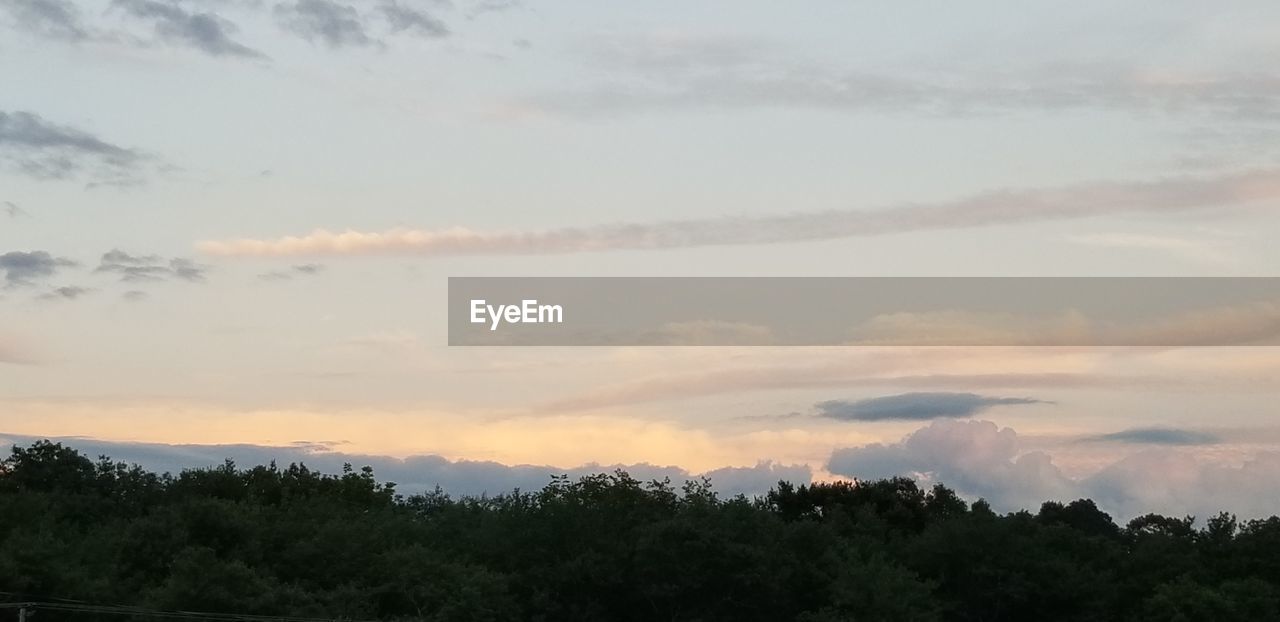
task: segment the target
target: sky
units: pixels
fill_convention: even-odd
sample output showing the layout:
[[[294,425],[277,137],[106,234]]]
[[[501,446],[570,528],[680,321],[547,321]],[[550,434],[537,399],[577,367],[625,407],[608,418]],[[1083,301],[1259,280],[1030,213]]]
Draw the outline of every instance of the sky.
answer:
[[[872,3],[654,2],[632,5],[562,0],[0,0],[0,440],[20,444],[44,437],[162,469],[269,460],[368,464],[411,487],[447,486],[462,494],[534,487],[543,475],[617,466],[677,478],[709,473],[725,492],[760,493],[780,478],[804,481],[908,474],[1011,509],[1090,495],[1113,514],[1238,512],[1246,517],[1280,512],[1280,351],[1273,347],[1059,348],[451,348],[446,345],[446,283],[449,276],[1274,276],[1280,252],[1280,6],[1272,2]]]

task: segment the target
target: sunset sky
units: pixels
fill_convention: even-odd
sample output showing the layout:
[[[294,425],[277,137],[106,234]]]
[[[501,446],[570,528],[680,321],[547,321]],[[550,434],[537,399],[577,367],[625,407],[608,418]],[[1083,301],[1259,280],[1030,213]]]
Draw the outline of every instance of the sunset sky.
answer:
[[[1140,510],[1195,514],[1222,507],[1247,515],[1280,512],[1280,348],[451,348],[446,345],[447,276],[1277,276],[1280,250],[1280,4],[1266,2],[929,3],[603,2],[518,0],[0,0],[0,441],[77,437],[69,444],[166,469],[266,459],[369,463],[396,481],[478,493],[539,484],[549,473],[609,464],[673,478],[710,472],[726,492],[761,492],[778,480],[914,474],[1011,510],[1046,499],[1090,496],[1119,517]]]

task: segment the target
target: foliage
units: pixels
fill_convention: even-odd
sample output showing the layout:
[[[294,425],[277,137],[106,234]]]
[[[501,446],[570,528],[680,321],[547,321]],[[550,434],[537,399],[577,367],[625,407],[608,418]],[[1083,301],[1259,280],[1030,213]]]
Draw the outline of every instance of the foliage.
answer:
[[[104,458],[96,462],[56,443],[42,442],[14,449],[0,466],[0,601],[71,599],[161,610],[378,620],[803,620],[811,622],[842,620],[1280,620],[1280,517],[1241,523],[1227,514],[1212,517],[1198,530],[1192,517],[1143,516],[1120,528],[1090,500],[1044,503],[1036,513],[995,514],[984,501],[969,505],[944,486],[922,489],[911,478],[777,486],[764,499],[719,498],[710,482],[639,481],[622,472],[580,478],[553,477],[543,490],[455,500],[441,490],[405,497],[366,468],[329,476],[299,465],[240,468],[233,464],[163,476]],[[41,610],[36,622],[122,620],[116,614]],[[0,621],[17,617],[12,609],[0,609]]]

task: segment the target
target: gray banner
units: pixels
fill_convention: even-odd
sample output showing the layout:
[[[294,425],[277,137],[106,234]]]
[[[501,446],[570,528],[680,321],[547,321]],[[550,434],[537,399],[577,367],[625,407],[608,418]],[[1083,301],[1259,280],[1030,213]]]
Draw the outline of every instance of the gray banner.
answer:
[[[1160,278],[1127,277],[1107,278],[779,278],[450,277],[449,282],[449,344],[457,346],[639,346],[920,345],[1135,346],[1280,345],[1280,278],[1216,277]]]

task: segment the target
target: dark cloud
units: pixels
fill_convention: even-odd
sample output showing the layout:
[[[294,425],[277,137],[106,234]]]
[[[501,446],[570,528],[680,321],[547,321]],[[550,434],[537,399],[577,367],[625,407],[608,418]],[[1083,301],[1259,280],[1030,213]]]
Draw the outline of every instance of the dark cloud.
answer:
[[[287,271],[283,270],[276,270],[258,274],[259,278],[266,281],[284,281],[291,280],[296,276],[313,276],[318,274],[324,270],[325,266],[321,264],[310,263],[294,265]]]
[[[176,279],[192,282],[204,282],[208,267],[184,258],[166,259],[158,255],[132,255],[118,249],[114,249],[102,255],[95,272],[119,274],[122,281],[130,282],[149,281],[159,281]]]
[[[757,495],[765,493],[780,479],[800,484],[811,482],[811,470],[804,466],[787,466],[765,461],[751,467],[728,467],[695,474],[677,467],[645,464],[615,465],[590,464],[569,468],[541,465],[508,465],[490,461],[450,460],[437,455],[419,455],[402,459],[386,456],[344,453],[330,450],[342,444],[306,441],[278,447],[243,444],[227,445],[175,445],[113,442],[79,438],[57,439],[89,456],[106,455],[154,470],[177,473],[184,469],[220,466],[228,458],[245,467],[273,462],[279,464],[304,463],[311,468],[330,473],[340,473],[344,464],[371,466],[380,480],[396,482],[399,491],[408,494],[433,490],[436,486],[453,495],[501,494],[515,490],[537,490],[546,485],[552,475],[566,474],[573,478],[622,468],[640,480],[669,478],[677,484],[701,476],[710,477],[714,490],[723,495]],[[0,434],[0,439],[19,444],[30,443],[37,438]]]
[[[8,11],[14,23],[20,30],[54,39],[76,42],[88,39],[91,35],[82,23],[79,9],[69,0],[0,0],[0,10]]]
[[[1192,446],[1197,445],[1209,445],[1221,442],[1218,437],[1209,433],[1172,428],[1153,427],[1155,428],[1134,428],[1112,433],[1090,436],[1080,439],[1084,442],[1113,442],[1138,444]]]
[[[146,292],[138,290],[130,290],[121,294],[122,299],[129,302],[137,302],[145,300],[150,296]]]
[[[69,179],[83,174],[91,178],[94,185],[126,185],[141,183],[141,175],[148,164],[154,164],[154,159],[139,151],[113,144],[81,130],[52,123],[33,113],[21,111],[11,112],[0,111],[0,162],[6,162],[18,172],[40,179]]]
[[[918,420],[926,420],[945,417],[964,418],[973,416],[994,406],[1003,405],[1017,405],[1041,403],[1039,399],[1024,398],[992,397],[968,393],[938,392],[914,392],[855,401],[831,400],[814,404],[820,416],[847,421]]]
[[[8,287],[31,285],[36,280],[56,275],[59,270],[63,268],[76,266],[76,262],[66,258],[56,257],[45,251],[34,251],[28,252],[14,251],[0,254],[0,271],[5,272],[5,282]]]
[[[296,2],[277,4],[274,9],[276,19],[283,28],[313,43],[320,42],[331,48],[352,47],[364,47],[379,44],[367,33],[364,21],[360,14],[354,7],[329,0],[296,0]]]
[[[231,39],[238,29],[232,22],[213,13],[203,12],[196,13],[190,12],[175,3],[152,0],[114,0],[113,4],[134,17],[153,21],[156,35],[166,42],[192,47],[212,56],[232,56],[248,58],[265,58],[264,54]]]
[[[78,286],[65,286],[58,287],[40,296],[41,299],[48,300],[74,300],[93,291],[92,289]]]
[[[11,201],[4,201],[3,204],[5,214],[11,218],[16,218],[29,215],[18,205]]]
[[[424,37],[435,38],[447,36],[450,32],[447,26],[442,21],[422,10],[404,5],[396,0],[387,0],[380,5],[379,10],[393,33],[409,32]]]

